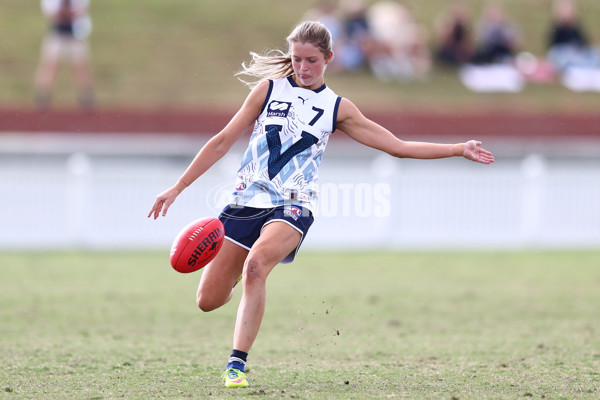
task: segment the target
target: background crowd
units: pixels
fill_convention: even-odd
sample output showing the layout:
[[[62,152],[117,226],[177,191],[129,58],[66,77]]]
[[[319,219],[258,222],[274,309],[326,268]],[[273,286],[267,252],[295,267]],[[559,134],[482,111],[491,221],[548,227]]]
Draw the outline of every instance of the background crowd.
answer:
[[[439,7],[438,16],[418,19],[407,0],[322,0],[300,18],[319,20],[329,27],[334,37],[336,57],[330,68],[336,74],[370,71],[381,82],[426,81],[437,67],[456,73],[463,85],[474,92],[519,92],[528,82],[545,83],[559,83],[576,92],[591,91],[600,92],[600,52],[581,21],[582,5],[575,0],[549,0],[546,12],[534,16],[546,25],[541,37],[535,37],[536,41],[543,40],[544,48],[533,51],[527,48],[526,31],[514,20],[524,21],[507,12],[501,1],[484,1],[476,8],[465,0],[452,0]],[[42,13],[47,19],[47,26],[35,75],[35,107],[43,111],[51,105],[56,78],[61,64],[70,64],[80,107],[89,111],[96,105],[88,40],[92,31],[92,20],[89,14],[90,0],[40,0]],[[144,64],[144,71],[158,64],[156,69],[163,72],[162,60],[155,58]],[[103,77],[126,76],[112,71],[104,71]],[[153,85],[158,87],[161,78],[152,75]],[[209,65],[203,64],[203,72],[210,76]],[[105,36],[110,33],[100,24]],[[162,93],[175,92],[170,87],[167,92],[161,88]],[[199,52],[195,44],[190,47]],[[219,47],[210,49],[214,53]],[[222,53],[213,56],[224,57]]]
[[[600,59],[598,50],[580,22],[578,3],[574,0],[555,0],[549,13],[545,40],[547,53],[536,56],[525,49],[522,31],[506,12],[500,2],[490,1],[486,3],[480,16],[474,16],[462,1],[454,1],[434,20],[434,37],[427,37],[425,25],[416,19],[407,5],[398,1],[384,0],[369,4],[361,0],[323,0],[318,7],[306,13],[305,19],[316,19],[326,24],[334,34],[336,56],[333,68],[339,71],[353,71],[368,67],[381,81],[425,79],[435,63],[448,67],[460,69],[463,82],[474,90],[512,90],[521,88],[525,81],[548,82],[561,81],[575,90],[600,90]]]

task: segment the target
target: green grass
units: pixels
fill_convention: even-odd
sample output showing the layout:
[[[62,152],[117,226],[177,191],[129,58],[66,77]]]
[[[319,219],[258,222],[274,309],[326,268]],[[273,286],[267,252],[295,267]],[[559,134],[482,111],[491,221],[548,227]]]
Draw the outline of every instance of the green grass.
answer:
[[[0,253],[0,399],[92,399],[207,398],[374,399],[397,398],[424,399],[594,399],[600,397],[600,290],[600,251],[563,252],[438,253],[374,252],[360,253],[302,253],[294,264],[278,266],[270,278],[267,310],[261,331],[249,358],[250,389],[226,390],[218,380],[231,347],[231,337],[240,289],[230,304],[215,312],[203,314],[195,308],[194,297],[199,274],[180,275],[170,269],[166,252],[136,253]]]
[[[292,4],[283,1],[267,0],[254,1],[230,0],[226,2],[190,0],[172,0],[167,2],[158,0],[103,0],[91,2],[94,29],[91,39],[95,80],[100,107],[185,108],[211,107],[237,109],[249,91],[232,76],[248,58],[249,51],[261,51],[271,48],[284,48],[286,36],[307,10],[317,4],[318,0]],[[550,111],[596,111],[600,106],[600,95],[571,93],[559,85],[530,85],[520,94],[485,95],[471,93],[459,83],[456,72],[438,69],[424,82],[386,84],[376,81],[369,72],[346,75],[327,74],[328,82],[340,95],[350,98],[363,109],[422,110],[444,112],[454,112],[474,109]],[[0,18],[0,106],[30,106],[33,98],[33,78],[38,60],[40,44],[46,25],[39,9],[39,1],[3,0]],[[550,0],[501,0],[513,20],[521,27],[525,40],[523,48],[541,57],[545,51],[545,37],[549,22]],[[434,44],[433,29],[434,20],[447,6],[448,0],[406,1],[427,33],[429,44]],[[600,3],[596,0],[579,0],[583,8],[583,23],[592,42],[600,43]],[[61,69],[54,98],[58,106],[67,107],[74,105],[76,96],[69,70]],[[485,2],[481,0],[464,0],[470,7],[472,19],[478,18]]]

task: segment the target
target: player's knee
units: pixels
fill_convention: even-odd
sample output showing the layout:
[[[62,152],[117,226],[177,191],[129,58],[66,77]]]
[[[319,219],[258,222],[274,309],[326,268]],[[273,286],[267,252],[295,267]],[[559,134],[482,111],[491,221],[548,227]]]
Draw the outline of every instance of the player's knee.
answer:
[[[243,273],[243,281],[244,287],[250,287],[254,285],[260,284],[264,284],[266,280],[265,268],[260,256],[258,255],[252,255],[247,258]]]
[[[204,301],[200,299],[197,299],[197,304],[200,310],[204,312],[209,312],[214,310],[218,308],[218,304],[217,306],[214,302],[206,301]]]
[[[197,292],[196,302],[197,306],[203,311],[205,312],[209,312],[214,310],[220,306],[219,304],[212,299],[207,296],[203,296],[201,292]]]
[[[203,296],[199,293],[197,293],[196,299],[196,303],[198,307],[199,308],[203,311],[206,312],[211,311],[211,310],[208,303],[205,301]]]
[[[228,302],[232,298],[233,294],[233,289],[232,289],[225,298],[219,297],[211,296],[204,294],[200,290],[197,292],[196,301],[197,306],[204,312],[209,312],[214,310],[220,307]]]

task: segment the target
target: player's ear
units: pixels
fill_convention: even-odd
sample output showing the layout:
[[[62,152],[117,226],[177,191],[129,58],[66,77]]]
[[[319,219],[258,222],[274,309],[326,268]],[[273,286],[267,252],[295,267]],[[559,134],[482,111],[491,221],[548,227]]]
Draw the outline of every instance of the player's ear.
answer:
[[[325,60],[325,64],[327,65],[332,62],[332,61],[334,57],[334,53],[332,50],[329,55]]]

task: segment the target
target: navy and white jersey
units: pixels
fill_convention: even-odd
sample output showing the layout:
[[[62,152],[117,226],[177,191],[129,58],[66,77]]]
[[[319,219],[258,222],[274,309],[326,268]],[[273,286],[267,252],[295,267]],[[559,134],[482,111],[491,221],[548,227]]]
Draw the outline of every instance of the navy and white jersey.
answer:
[[[237,176],[236,185],[231,203],[236,205],[260,208],[269,208],[289,204],[301,205],[314,212],[318,196],[317,189],[318,169],[329,137],[336,129],[337,114],[341,98],[325,85],[315,90],[310,90],[299,87],[291,77],[269,81],[269,89],[260,114],[254,127],[248,147],[243,157]]]

